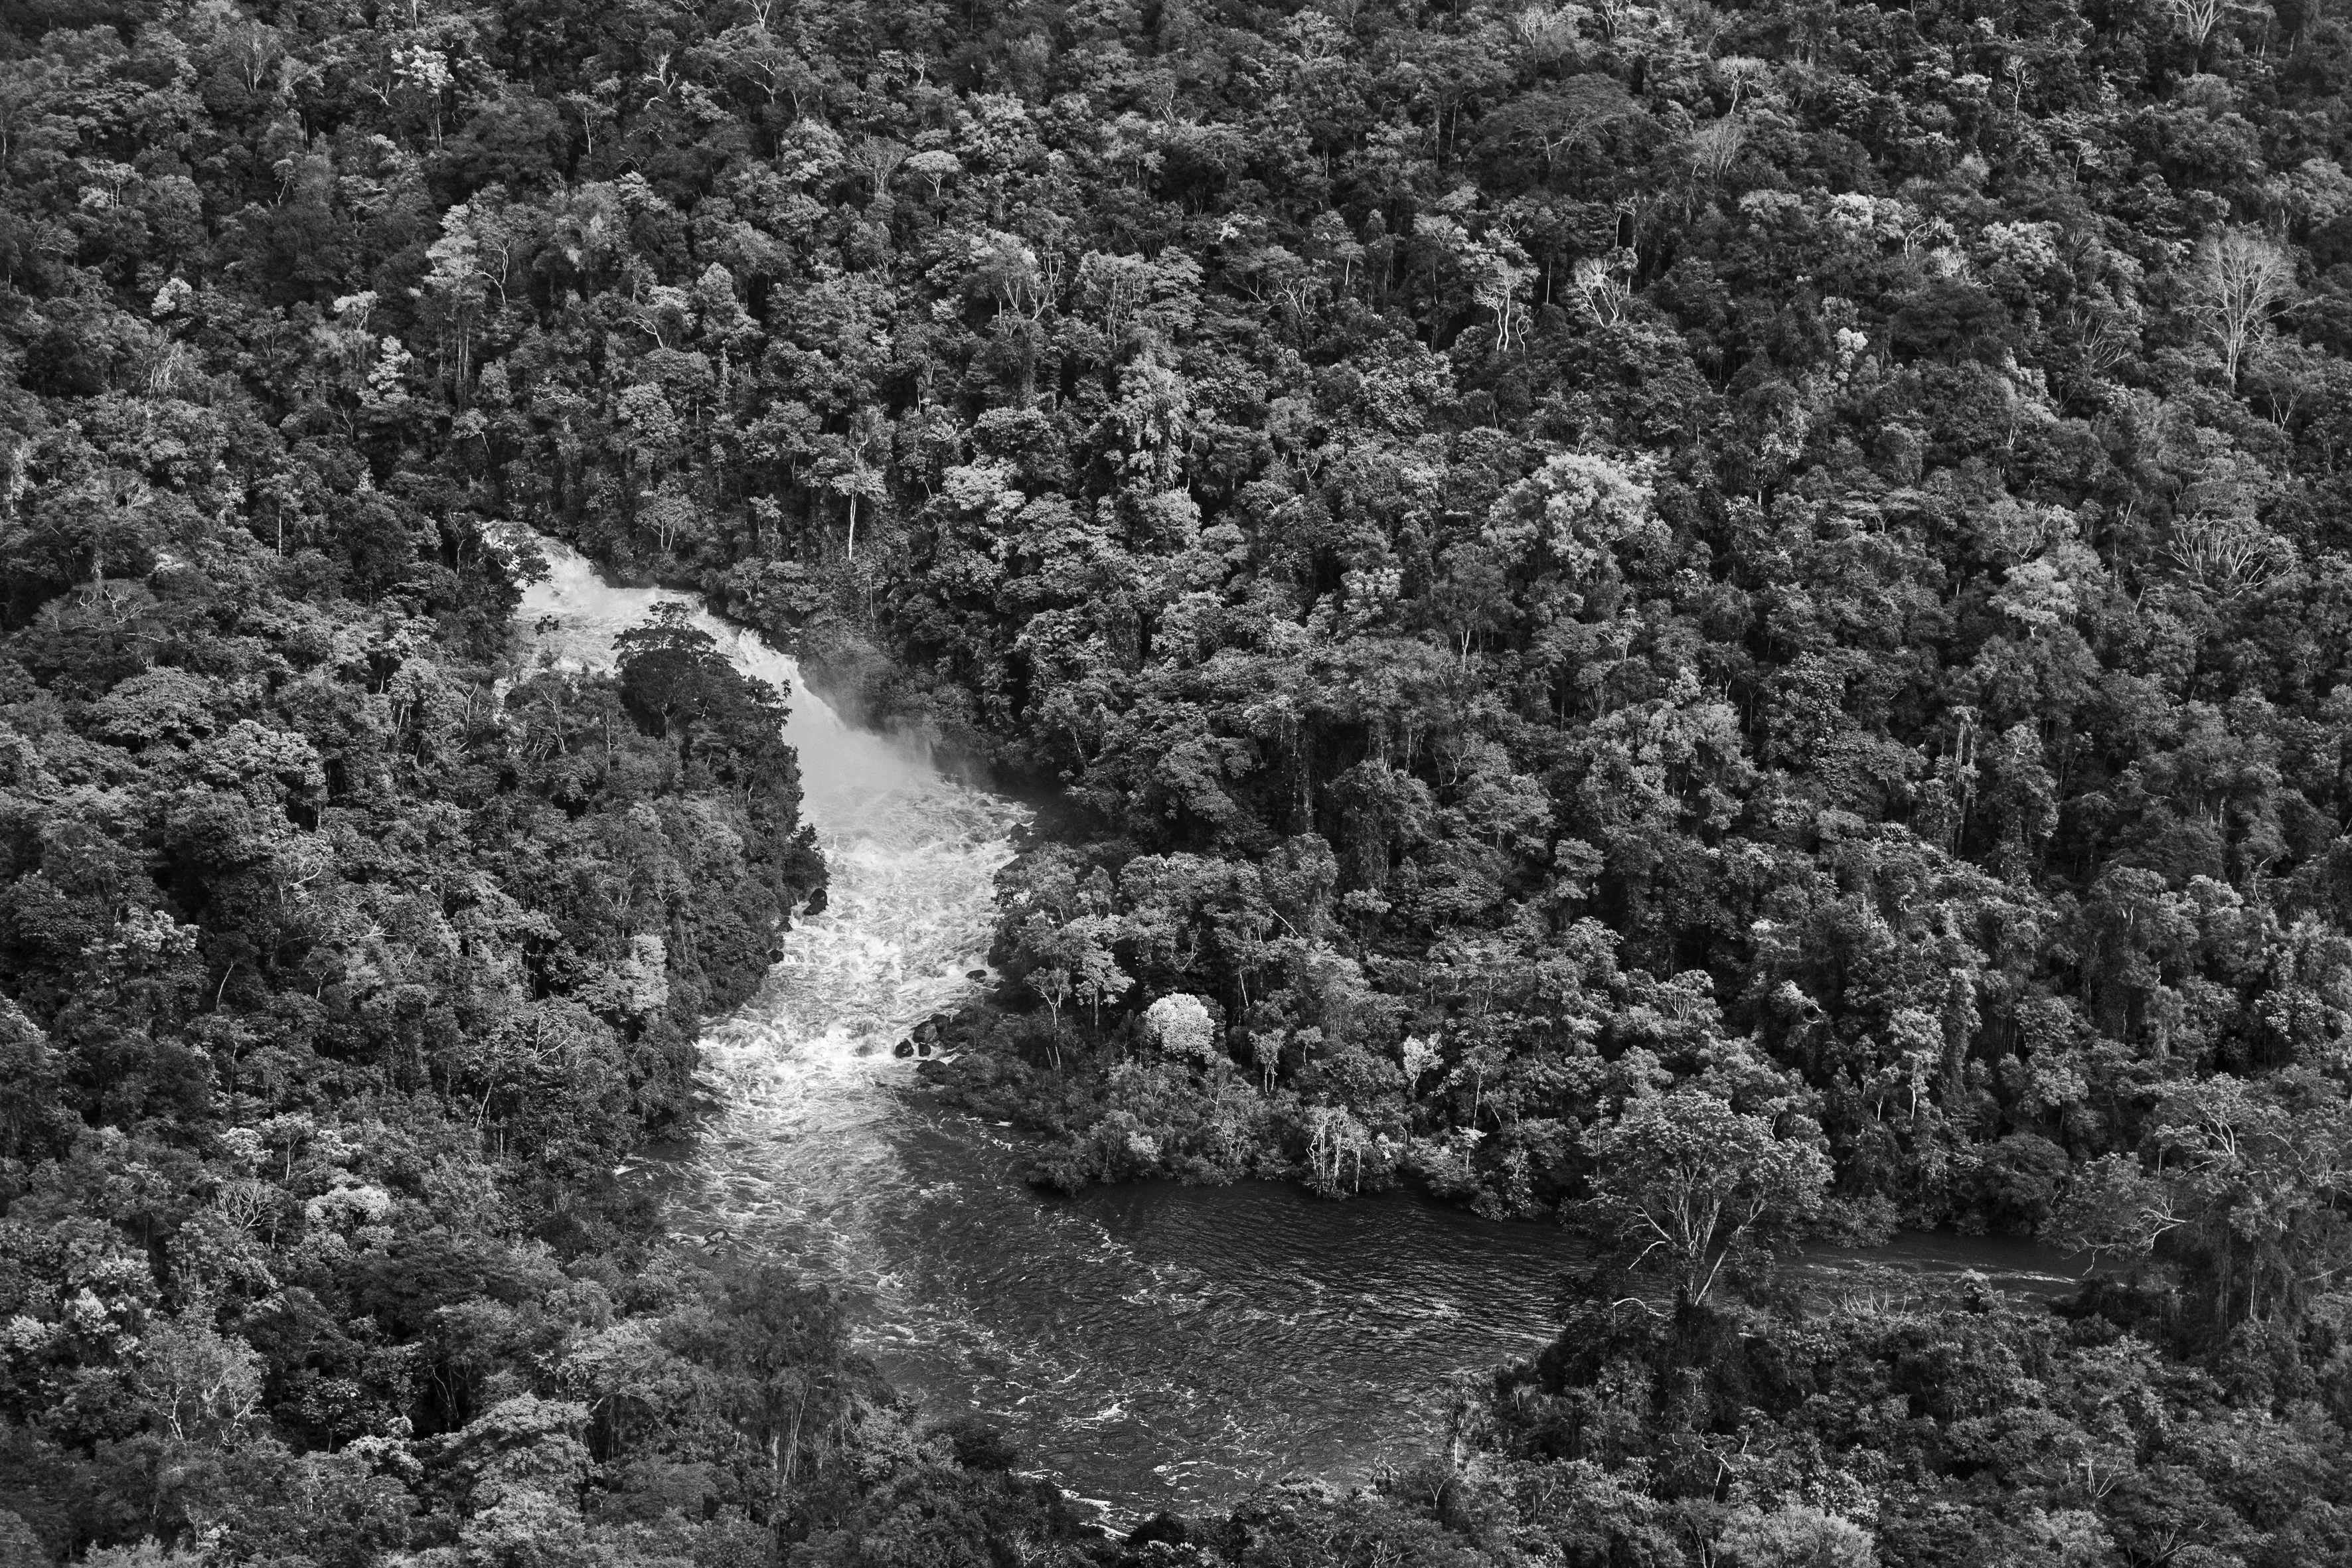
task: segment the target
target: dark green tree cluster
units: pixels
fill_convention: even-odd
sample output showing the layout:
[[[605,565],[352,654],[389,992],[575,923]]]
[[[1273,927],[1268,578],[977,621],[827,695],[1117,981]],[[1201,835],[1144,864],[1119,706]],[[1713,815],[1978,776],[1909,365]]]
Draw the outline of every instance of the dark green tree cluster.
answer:
[[[1664,1317],[1593,1300],[1572,1308],[1568,1331],[1542,1355],[1458,1388],[1444,1451],[1391,1469],[1353,1497],[1298,1489],[1255,1500],[1222,1519],[1147,1527],[1168,1541],[1158,1560],[1192,1568],[1300,1568],[1332,1563],[1465,1568],[1543,1563],[1579,1568],[1871,1568],[1895,1563],[1952,1568],[2276,1565],[2344,1562],[2352,1552],[2346,1423],[2352,1362],[2341,1318],[2301,1338],[2277,1338],[2201,1367],[2183,1364],[2119,1326],[2133,1304],[2114,1299],[2060,1316],[2019,1309],[1979,1286],[1923,1300],[1895,1279],[1852,1279],[1806,1317],[1741,1318],[1699,1308]]]
[[[750,994],[782,921],[823,888],[776,693],[744,681],[690,629],[659,622],[625,638],[617,677],[514,667],[507,637],[515,573],[467,519],[441,519],[378,482],[392,454],[292,389],[184,356],[168,376],[133,357],[80,391],[26,373],[5,392],[12,482],[0,520],[11,603],[0,636],[0,1521],[53,1554],[90,1542],[166,1540],[193,1563],[367,1563],[397,1548],[459,1542],[468,1563],[541,1561],[606,1518],[647,1538],[638,1561],[683,1561],[691,1535],[764,1548],[793,1473],[854,1447],[858,1419],[890,1420],[873,1381],[845,1362],[837,1313],[821,1290],[771,1278],[713,1290],[707,1267],[646,1250],[651,1209],[615,1178],[615,1163],[688,1110],[696,1020]],[[59,337],[44,303],[14,295],[0,330],[16,364],[101,330],[151,360],[170,347],[148,322],[92,294]]]
[[[824,888],[776,693],[742,679],[691,629],[663,620],[625,637],[612,676],[540,666],[509,623],[526,572],[408,432],[362,303],[312,311],[297,301],[358,263],[240,194],[275,177],[239,128],[292,64],[256,17],[206,7],[11,15],[0,83],[0,1554],[14,1567],[100,1545],[124,1561],[362,1564],[415,1549],[455,1563],[766,1561],[783,1521],[822,1521],[843,1459],[953,1471],[952,1457],[918,1452],[884,1392],[846,1356],[838,1310],[822,1288],[722,1268],[661,1246],[651,1205],[615,1172],[635,1147],[685,1125],[698,1020],[756,987],[780,927]]]

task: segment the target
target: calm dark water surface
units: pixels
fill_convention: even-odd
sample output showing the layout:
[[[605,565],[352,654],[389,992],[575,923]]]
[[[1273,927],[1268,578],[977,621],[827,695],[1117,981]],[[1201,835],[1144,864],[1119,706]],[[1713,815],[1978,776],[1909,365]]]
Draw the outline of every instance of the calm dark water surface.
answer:
[[[1560,1275],[1580,1255],[1569,1236],[1552,1226],[1494,1222],[1399,1194],[1334,1203],[1268,1183],[1205,1189],[1162,1183],[1097,1190],[1076,1199],[1040,1198],[1019,1182],[1013,1149],[986,1144],[960,1120],[924,1115],[908,1128],[904,1159],[919,1187],[903,1204],[907,1300],[925,1302],[884,1359],[900,1379],[952,1408],[980,1408],[1008,1423],[1075,1490],[1130,1509],[1213,1500],[1292,1471],[1359,1476],[1383,1453],[1402,1455],[1430,1438],[1451,1379],[1539,1349],[1552,1336]],[[2067,1287],[2080,1271],[2073,1261],[2014,1238],[1906,1234],[1885,1248],[1816,1251],[1798,1266],[1826,1284],[1850,1279],[1860,1262],[1933,1279],[1975,1271],[2009,1291],[2042,1295]]]
[[[845,726],[821,701],[794,689],[789,727],[832,878],[827,910],[795,925],[761,995],[702,1040],[705,1087],[719,1108],[687,1166],[671,1173],[681,1229],[804,1261],[845,1282],[862,1346],[933,1415],[980,1412],[1001,1423],[1060,1483],[1122,1516],[1222,1501],[1257,1482],[1304,1470],[1346,1480],[1424,1440],[1452,1377],[1538,1348],[1549,1337],[1559,1275],[1575,1252],[1558,1229],[1493,1222],[1400,1195],[1333,1203],[1268,1184],[1203,1189],[1154,1184],[1047,1199],[1019,1180],[1020,1153],[1003,1131],[923,1107],[888,1048],[919,1020],[971,994],[989,941],[994,873],[1009,859],[1022,807],[944,777],[922,752]],[[542,542],[554,570],[524,601],[542,658],[608,665],[614,636],[677,594],[610,586],[569,550]],[[1933,1274],[1978,1268],[2009,1289],[2047,1291],[2068,1271],[2065,1263],[2017,1241],[1915,1235],[1871,1254],[1821,1256],[1809,1266],[1828,1278],[1864,1261]],[[749,634],[703,615],[701,623],[747,673],[797,688],[793,662]]]

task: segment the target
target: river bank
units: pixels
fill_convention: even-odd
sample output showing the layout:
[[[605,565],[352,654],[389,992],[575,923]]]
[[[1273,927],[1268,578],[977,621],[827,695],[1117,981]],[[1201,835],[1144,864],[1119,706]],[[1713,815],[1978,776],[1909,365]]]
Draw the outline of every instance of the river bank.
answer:
[[[794,924],[760,994],[703,1037],[701,1083],[711,1110],[667,1185],[677,1224],[734,1251],[795,1258],[841,1283],[857,1345],[933,1419],[981,1415],[1066,1489],[1127,1518],[1160,1509],[1214,1510],[1287,1474],[1324,1475],[1347,1484],[1423,1451],[1439,1436],[1454,1380],[1539,1352],[1558,1330],[1561,1278],[1583,1255],[1557,1225],[1507,1223],[1401,1189],[1332,1204],[1289,1182],[1097,1184],[1076,1197],[1044,1194],[1034,1183],[1055,1131],[1030,1073],[1018,1112],[970,1089],[951,1105],[941,1085],[980,1082],[1001,1058],[972,1033],[980,1019],[1017,1033],[1030,1026],[984,1001],[997,879],[1027,818],[1019,805],[941,774],[921,746],[858,730],[801,684],[797,664],[754,634],[697,609],[745,672],[793,685],[787,737],[800,751],[809,812],[832,873],[827,908]],[[551,654],[586,661],[673,591],[612,586],[560,547],[524,607]],[[1988,1238],[1904,1237],[1874,1257],[1924,1287],[1975,1268],[2011,1289],[2041,1296],[2062,1287],[2063,1271],[2028,1247]],[[959,1020],[946,1043],[955,1060],[900,1061],[891,1047],[941,1011]],[[1273,1163],[1197,1175],[1296,1175]]]
[[[2057,1544],[2097,1563],[2106,1542],[2161,1540],[2178,1492],[2227,1480],[2199,1434],[2252,1420],[2292,1465],[2332,1453],[2282,1401],[2328,1396],[2324,1349],[2249,1339],[2221,1382],[2158,1351],[2173,1310],[2161,1292],[2116,1291],[2051,1313],[2073,1267],[2001,1238],[1898,1234],[1882,1249],[1801,1258],[1799,1290],[1765,1308],[1731,1304],[1661,1315],[1637,1304],[1565,1300],[1559,1284],[1581,1255],[1558,1226],[1496,1221],[1397,1191],[1331,1204],[1285,1182],[1104,1184],[1059,1198],[1033,1184],[1037,1149],[1021,1129],[940,1104],[918,1078],[982,1062],[980,1051],[927,1070],[890,1051],[921,1019],[973,1006],[990,980],[998,881],[1025,818],[1015,805],[942,776],[920,751],[865,735],[798,690],[789,737],[803,753],[810,814],[833,875],[827,909],[795,924],[761,993],[701,1043],[709,1115],[671,1210],[728,1253],[801,1258],[835,1281],[853,1343],[933,1426],[973,1420],[1113,1528],[1171,1510],[1197,1522],[1149,1527],[1215,1562],[1329,1562],[1342,1539],[1463,1563],[1505,1562],[1577,1541],[1604,1551],[1803,1540],[1902,1562],[2001,1563]],[[2130,1411],[2179,1408],[2190,1425],[2131,1437],[2161,1458],[2164,1497],[2125,1460],[2125,1489],[2094,1500],[2033,1456],[2092,1450],[2119,1385]],[[604,589],[575,557],[558,577],[551,611],[593,637],[646,612],[646,592]],[[790,680],[797,669],[754,637],[711,621],[744,668]],[[1973,1272],[1999,1289],[1947,1290]]]

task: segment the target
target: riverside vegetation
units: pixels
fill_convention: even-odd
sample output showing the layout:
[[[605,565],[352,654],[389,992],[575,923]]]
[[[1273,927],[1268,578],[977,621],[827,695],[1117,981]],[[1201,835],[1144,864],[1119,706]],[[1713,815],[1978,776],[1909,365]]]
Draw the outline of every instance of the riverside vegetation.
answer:
[[[2352,28],[2316,2],[1518,5],[562,0],[18,0],[0,22],[0,1561],[157,1565],[1349,1563],[2299,1564],[2352,1559],[2352,1297],[2343,1289],[2352,1089]],[[1456,1392],[1448,1446],[1349,1496],[1307,1486],[1108,1540],[977,1426],[919,1429],[853,1355],[824,1283],[677,1247],[614,1167],[686,1117],[696,1021],[749,994],[779,924],[823,889],[776,705],[679,621],[643,627],[612,678],[532,667],[499,522],[571,538],[617,571],[698,585],[878,721],[913,726],[1055,797],[1055,829],[1005,874],[996,1005],[966,1016],[941,1090],[1028,1124],[1046,1178],[1296,1176],[1336,1195],[1408,1182],[1497,1215],[1569,1220],[1597,1245],[1552,1351]],[[1775,1291],[1778,1246],[1904,1223],[2032,1230],[2102,1250],[2116,1275],[2054,1313],[1857,1279],[1811,1302]]]

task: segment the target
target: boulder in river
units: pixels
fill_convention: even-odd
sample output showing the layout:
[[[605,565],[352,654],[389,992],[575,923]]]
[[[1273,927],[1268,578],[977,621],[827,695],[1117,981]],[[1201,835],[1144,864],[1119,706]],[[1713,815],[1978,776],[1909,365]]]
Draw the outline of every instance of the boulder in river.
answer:
[[[914,1041],[910,1039],[903,1039],[893,1048],[893,1057],[903,1059],[914,1056],[917,1048]]]
[[[984,969],[972,969],[966,972],[966,978],[971,980],[981,981],[988,978],[988,972]]]
[[[927,1039],[919,1039],[916,1044],[916,1052],[919,1057],[927,1058],[930,1057],[932,1053],[932,1043]]]

